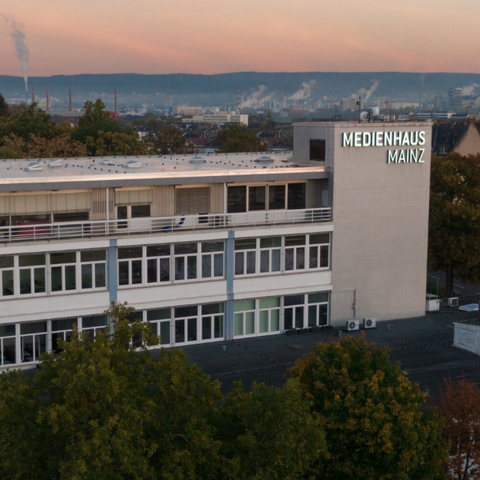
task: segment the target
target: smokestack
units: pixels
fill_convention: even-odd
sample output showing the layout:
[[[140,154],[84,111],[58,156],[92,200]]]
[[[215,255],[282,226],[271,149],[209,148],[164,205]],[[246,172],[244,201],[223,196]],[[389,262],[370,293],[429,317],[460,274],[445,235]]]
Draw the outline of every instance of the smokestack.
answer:
[[[49,106],[50,108],[49,101],[49,91],[47,88],[46,95],[46,111],[49,112]]]
[[[115,89],[115,106],[114,110],[116,114],[117,112],[117,92]]]
[[[69,89],[69,110],[71,113],[72,109],[72,102],[71,89]]]

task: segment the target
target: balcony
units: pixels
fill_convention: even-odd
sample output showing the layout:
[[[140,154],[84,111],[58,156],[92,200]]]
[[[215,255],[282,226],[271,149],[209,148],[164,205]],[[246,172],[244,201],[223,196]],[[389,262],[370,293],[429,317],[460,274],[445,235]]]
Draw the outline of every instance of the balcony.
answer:
[[[241,227],[318,223],[333,221],[331,208],[315,208],[313,209],[291,210],[278,210],[225,214],[216,214],[166,217],[146,217],[121,220],[49,223],[36,222],[23,225],[0,227],[0,243],[9,243],[31,241],[58,240],[112,236],[123,236],[135,234],[157,234],[186,231],[231,229]]]

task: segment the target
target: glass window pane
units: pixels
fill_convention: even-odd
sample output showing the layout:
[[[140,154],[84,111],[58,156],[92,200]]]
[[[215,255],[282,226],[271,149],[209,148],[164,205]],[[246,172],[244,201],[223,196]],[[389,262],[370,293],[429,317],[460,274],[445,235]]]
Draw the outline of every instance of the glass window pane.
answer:
[[[132,205],[131,210],[131,217],[133,218],[146,217],[150,217],[150,205]]]
[[[185,340],[185,320],[176,320],[175,323],[175,342],[178,343],[183,343]]]
[[[269,185],[269,210],[278,209],[285,209],[285,185]]]
[[[223,253],[219,253],[221,254],[215,254],[214,257],[214,276],[217,277],[223,277],[224,273],[223,264]]]
[[[30,269],[26,269],[24,270],[20,270],[20,293],[23,294],[30,294],[31,292],[31,273]]]
[[[234,310],[235,312],[239,311],[254,310],[255,308],[255,300],[236,300],[238,301],[234,301]]]
[[[4,257],[0,257],[0,268],[12,268],[14,265],[14,260],[13,256],[2,256]]]
[[[214,338],[222,338],[224,334],[223,333],[223,325],[224,319],[223,315],[218,315],[214,317]]]
[[[34,360],[34,336],[26,336],[21,338],[21,354],[22,356],[21,361],[24,362],[30,362]]]
[[[235,255],[235,273],[236,275],[240,275],[244,273],[244,252],[236,252]]]
[[[68,319],[52,320],[52,331],[70,330],[72,329],[74,324],[77,324],[77,318],[72,318]]]
[[[193,253],[197,253],[197,243],[184,243],[180,244],[177,244],[174,246],[175,254],[176,255]]]
[[[25,323],[20,325],[20,332],[22,335],[25,334],[46,333],[47,329],[47,322],[43,321],[41,322],[37,322]]]
[[[160,322],[160,330],[161,344],[170,344],[170,322]]]
[[[219,241],[221,242],[202,242],[202,252],[215,252],[224,251],[224,242]]]
[[[288,209],[306,209],[306,183],[296,183],[294,184],[288,184]]]
[[[265,194],[266,186],[249,186],[249,204],[248,209],[251,211],[261,210],[265,210]]]
[[[310,247],[309,252],[309,268],[318,268],[318,247],[314,246],[315,247]]]
[[[170,260],[167,258],[164,258],[160,259],[160,281],[162,282],[171,280],[170,279]]]
[[[245,334],[247,335],[255,333],[254,328],[254,317],[255,313],[253,312],[246,312],[245,315]]]
[[[234,314],[234,334],[235,336],[239,336],[243,335],[243,313],[237,313],[239,314]]]
[[[69,265],[64,267],[65,269],[65,289],[68,290],[72,290],[76,289],[76,269],[75,265]]]
[[[95,267],[95,287],[97,288],[101,288],[106,286],[106,265],[102,263],[103,264],[96,264]]]
[[[34,277],[35,293],[44,293],[45,291],[45,268],[35,268],[34,271]]]
[[[202,339],[206,340],[212,338],[212,327],[211,329],[212,323],[212,317],[203,317],[202,320]]]
[[[105,315],[94,315],[96,316],[83,317],[82,320],[82,329],[103,326],[107,325],[107,316]]]
[[[319,314],[319,325],[327,325],[328,323],[328,305],[320,305],[319,308],[320,313]]]
[[[270,313],[266,310],[262,310],[264,311],[260,311],[259,326],[259,333],[263,333],[268,332],[269,314]]]
[[[203,305],[202,308],[202,315],[207,315],[217,313],[223,313],[224,311],[224,304],[222,303],[217,303],[215,304],[211,304]]]
[[[45,353],[46,349],[46,335],[36,335],[35,338],[35,361],[36,359],[37,361],[41,354]]]
[[[187,259],[187,273],[188,279],[196,279],[197,277],[197,257],[195,256],[188,256]]]
[[[287,248],[289,249],[285,249],[285,270],[289,271],[294,269],[294,249],[292,248]]]
[[[75,263],[76,261],[76,252],[62,252],[60,253],[51,253],[50,256],[50,260],[51,264],[56,264]]]
[[[309,294],[308,296],[308,303],[313,303],[328,302],[328,292],[320,292],[318,293]]]
[[[118,251],[118,258],[120,259],[141,258],[142,256],[142,247],[132,247],[128,248],[119,248]]]
[[[254,238],[249,238],[245,239],[236,239],[235,242],[235,250],[241,250],[256,249],[256,239]]]
[[[305,267],[305,249],[303,248],[297,248],[296,270],[297,269],[304,269]]]
[[[304,326],[304,308],[302,307],[295,307],[295,322],[296,328],[303,328]]]
[[[246,273],[249,274],[254,274],[255,272],[255,266],[256,252],[254,251],[248,251],[247,254],[247,264]]]
[[[229,186],[227,189],[227,212],[229,213],[246,212],[246,198],[247,186]]]
[[[263,248],[281,247],[281,237],[269,237],[265,238],[260,238],[260,247]]]
[[[84,262],[90,262],[106,260],[106,251],[104,250],[93,250],[89,251],[81,251],[81,261]]]
[[[211,255],[203,255],[202,258],[202,278],[210,278],[211,276]]]
[[[2,295],[5,296],[9,296],[14,294],[13,273],[13,271],[6,270],[2,272]]]
[[[31,255],[20,255],[19,258],[19,263],[20,267],[26,266],[45,265],[45,254],[35,254]]]
[[[179,318],[193,316],[197,316],[197,306],[188,306],[186,307],[178,307],[174,309],[174,312],[175,318]]]
[[[170,254],[170,245],[156,245],[152,246],[147,246],[147,255],[148,257],[159,256],[169,256]]]
[[[279,331],[279,326],[280,310],[276,310],[271,310],[270,313],[270,317],[271,322],[270,329],[272,332],[275,331]]]
[[[320,267],[328,267],[329,265],[329,246],[322,246],[320,249]]]
[[[129,262],[119,262],[119,285],[128,285],[129,283]]]
[[[184,280],[185,278],[185,258],[183,257],[178,257],[176,258],[175,259],[175,280]]]
[[[304,295],[294,295],[290,296],[285,296],[284,299],[284,305],[286,306],[295,305],[304,304]]]
[[[15,336],[15,324],[9,324],[5,325],[0,325],[0,337],[11,336]]]
[[[276,249],[272,251],[272,267],[271,271],[274,272],[280,271],[280,265],[281,253],[280,249]]]
[[[170,319],[170,309],[168,308],[163,308],[165,309],[148,310],[147,313],[147,321],[159,320]]]
[[[329,235],[328,233],[326,234],[311,234],[309,239],[309,243],[313,245],[314,244],[328,244],[329,242]]]
[[[315,305],[310,305],[308,308],[308,326],[313,326],[317,325],[317,306]]]
[[[93,284],[92,279],[93,281],[92,274],[92,265],[83,265],[81,266],[82,284],[82,288],[84,289],[88,288],[92,288]]]
[[[286,236],[285,239],[285,244],[286,246],[290,246],[305,245],[305,236]]]
[[[269,272],[269,267],[270,251],[261,251],[260,254],[260,272]]]
[[[261,309],[279,307],[280,305],[280,298],[278,297],[272,297],[270,298],[264,298],[259,300],[259,308]]]
[[[293,308],[285,308],[284,313],[284,329],[287,330],[292,329],[293,327]]]
[[[2,341],[3,343],[3,355],[1,360],[3,365],[10,364],[16,364],[16,345],[15,338],[6,338]]]
[[[147,261],[147,282],[150,283],[154,283],[158,282],[158,271],[157,273],[158,260],[156,259],[151,259]]]
[[[132,284],[141,284],[142,282],[142,260],[136,260],[131,262],[132,268]]]

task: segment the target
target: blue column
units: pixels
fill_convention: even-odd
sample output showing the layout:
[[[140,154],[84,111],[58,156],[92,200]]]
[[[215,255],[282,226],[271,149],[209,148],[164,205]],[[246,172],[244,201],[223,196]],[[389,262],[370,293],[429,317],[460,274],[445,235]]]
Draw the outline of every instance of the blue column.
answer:
[[[109,247],[107,251],[107,285],[109,292],[109,302],[117,302],[117,287],[118,283],[117,278],[117,239],[111,239]]]
[[[234,294],[234,231],[229,231],[226,243],[225,258],[225,273],[227,285],[227,300],[225,304],[225,339],[229,340],[233,338],[233,326],[234,312],[233,310]]]

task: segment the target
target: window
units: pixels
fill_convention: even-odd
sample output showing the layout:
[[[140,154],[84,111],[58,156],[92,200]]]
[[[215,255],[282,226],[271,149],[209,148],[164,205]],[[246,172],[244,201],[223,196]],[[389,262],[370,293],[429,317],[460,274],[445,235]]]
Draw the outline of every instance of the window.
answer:
[[[192,188],[176,188],[175,191],[176,208],[175,209],[176,215],[186,215],[205,214],[211,212],[210,203],[210,187],[194,187]]]
[[[106,286],[106,250],[92,250],[90,251],[80,251],[81,264],[82,289],[103,288]]]
[[[145,204],[141,205],[125,205],[117,206],[117,220],[124,220],[136,218],[150,217],[151,208],[150,204]],[[117,227],[120,228],[127,228],[128,224],[126,221],[124,222],[118,222]]]
[[[318,293],[308,294],[308,327],[326,325],[328,324],[328,292],[322,292]]]
[[[175,344],[180,343],[196,341],[197,339],[197,324],[198,306],[190,306],[188,307],[178,307],[174,309],[175,313]]]
[[[155,335],[160,336],[160,344],[170,344],[170,327],[171,313],[170,308],[166,308],[162,309],[151,310],[147,311],[147,321],[151,324],[152,333]]]
[[[285,239],[285,270],[289,271],[294,270],[305,269],[305,236],[286,236]]]
[[[205,340],[217,338],[223,338],[224,334],[224,303],[220,303],[216,304],[202,305],[202,340]]]
[[[256,268],[255,269],[256,257],[256,241],[255,237],[250,239],[239,239],[235,240],[235,274],[238,275],[251,274],[255,274]]]
[[[234,336],[238,336],[253,335],[255,332],[255,300],[240,300],[234,302]]]
[[[105,332],[107,328],[108,320],[106,315],[93,315],[95,316],[82,317],[82,333],[85,332],[86,337],[91,340],[95,337],[97,332]]]
[[[327,234],[313,234],[309,236],[309,268],[329,268],[329,254],[330,236],[327,232]]]
[[[286,185],[269,185],[269,210],[282,209],[286,209],[285,202],[285,193]]]
[[[156,245],[154,246],[147,246],[147,282],[151,283],[170,282],[170,257],[171,245]]]
[[[310,139],[310,153],[309,160],[314,161],[324,161],[325,159],[325,140],[317,139]]]
[[[7,324],[5,325],[0,325],[0,365],[6,365],[13,364],[17,363],[16,358],[16,333],[15,324]]]
[[[52,351],[56,351],[58,354],[61,350],[58,341],[61,340],[66,341],[70,341],[73,333],[73,325],[78,323],[77,317],[68,319],[52,320],[51,325],[51,341]]]
[[[20,294],[28,294],[45,293],[45,254],[34,254],[30,255],[19,255],[20,277]]]
[[[14,256],[5,256],[0,258],[0,283],[1,281],[0,290],[1,296],[5,297],[10,296],[14,294]]]
[[[266,209],[266,201],[265,203],[266,195],[266,186],[249,186],[249,205],[248,207],[249,211],[264,210]]]
[[[304,328],[304,295],[294,295],[292,296],[284,296],[284,329],[287,330],[294,328]]]
[[[289,210],[298,209],[306,209],[306,183],[293,183],[288,185],[288,203],[287,207]]]
[[[151,217],[150,210],[150,206],[149,204],[147,205],[132,205],[131,208],[131,218]]]
[[[270,237],[266,238],[260,238],[260,272],[264,273],[271,272],[279,272],[281,269],[281,237]]]
[[[175,259],[175,280],[196,279],[197,277],[197,253],[198,247],[197,243],[184,243],[174,245]]]
[[[38,361],[40,355],[46,351],[46,344],[47,322],[43,321],[43,322],[26,323],[20,325],[21,355],[21,362],[24,363]]]
[[[224,242],[221,241],[217,242],[202,242],[201,247],[202,253],[201,257],[202,265],[202,278],[223,277],[224,275]]]
[[[280,297],[275,297],[271,298],[259,299],[259,334],[279,331],[280,327]]]
[[[229,186],[227,190],[227,212],[232,213],[247,212],[247,186]]]
[[[142,247],[131,247],[127,248],[118,248],[118,256],[119,260],[118,265],[119,285],[133,285],[142,283]]]
[[[76,288],[76,252],[62,252],[60,253],[54,253],[50,254],[51,272],[51,286],[52,292],[75,290]]]

